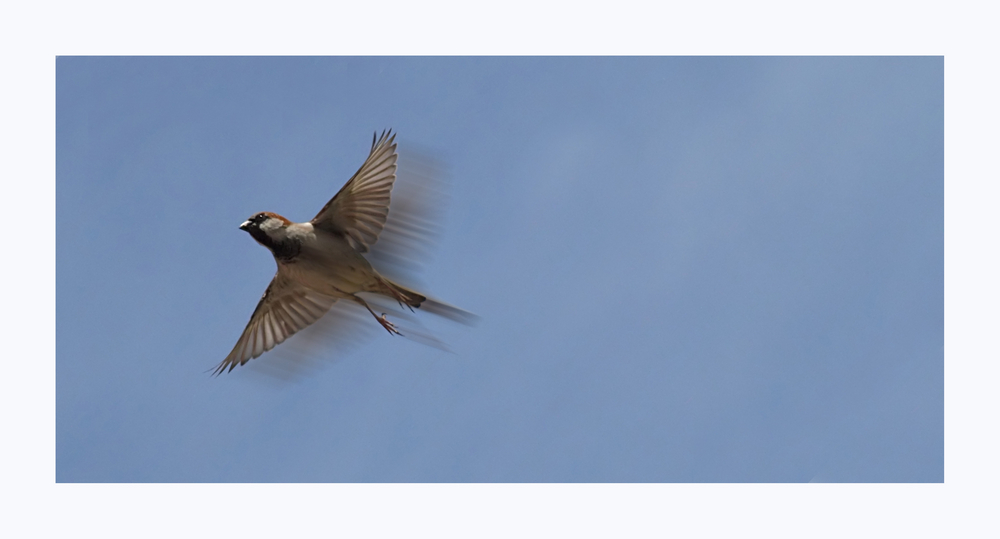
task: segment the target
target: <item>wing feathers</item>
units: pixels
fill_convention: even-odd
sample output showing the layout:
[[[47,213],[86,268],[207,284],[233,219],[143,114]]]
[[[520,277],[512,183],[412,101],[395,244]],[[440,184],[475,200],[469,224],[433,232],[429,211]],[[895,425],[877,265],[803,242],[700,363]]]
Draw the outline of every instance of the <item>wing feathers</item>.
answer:
[[[376,241],[384,226],[388,214],[391,191],[395,178],[397,156],[393,133],[386,131],[376,140],[373,136],[373,145],[369,156],[363,165],[335,196],[328,202],[312,221],[314,226],[344,235],[355,249],[361,252],[366,252],[369,246]]]
[[[258,357],[283,342],[292,335],[313,323],[325,314],[337,299],[318,294],[297,284],[288,278],[279,270],[258,304],[247,326],[231,352],[214,370],[214,374],[218,374],[225,370],[232,370],[235,366],[244,364],[251,359]]]

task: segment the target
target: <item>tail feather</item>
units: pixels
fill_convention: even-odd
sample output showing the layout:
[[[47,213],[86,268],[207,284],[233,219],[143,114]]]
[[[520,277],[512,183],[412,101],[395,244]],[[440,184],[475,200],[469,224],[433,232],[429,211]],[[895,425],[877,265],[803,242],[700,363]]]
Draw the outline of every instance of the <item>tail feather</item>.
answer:
[[[394,299],[401,303],[413,308],[419,308],[424,301],[426,301],[426,297],[422,295],[392,282],[392,281],[378,275],[375,287],[365,291],[375,292]]]
[[[394,299],[412,308],[419,308],[424,311],[467,325],[474,325],[478,320],[478,316],[455,306],[439,301],[397,284],[379,275],[378,282],[378,289],[368,291],[375,292]]]
[[[421,305],[421,310],[461,323],[468,326],[475,326],[480,317],[475,314],[454,306],[431,298],[427,298]]]

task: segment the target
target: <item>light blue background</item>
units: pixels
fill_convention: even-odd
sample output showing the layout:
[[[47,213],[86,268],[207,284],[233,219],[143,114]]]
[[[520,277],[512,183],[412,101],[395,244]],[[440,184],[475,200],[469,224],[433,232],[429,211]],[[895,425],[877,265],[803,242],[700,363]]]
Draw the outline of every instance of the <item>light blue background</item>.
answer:
[[[350,481],[630,482],[943,481],[943,58],[57,58],[57,482]],[[291,360],[269,354],[217,379],[205,374],[229,352],[273,273],[274,261],[237,225],[256,211],[271,210],[297,221],[309,220],[365,160],[374,130],[393,127],[404,159],[409,148],[444,163],[449,196],[433,252],[420,274],[425,291],[483,317],[471,329],[426,315],[417,318],[455,354],[382,333],[371,318],[362,342],[323,350],[321,365],[281,379],[266,367]]]

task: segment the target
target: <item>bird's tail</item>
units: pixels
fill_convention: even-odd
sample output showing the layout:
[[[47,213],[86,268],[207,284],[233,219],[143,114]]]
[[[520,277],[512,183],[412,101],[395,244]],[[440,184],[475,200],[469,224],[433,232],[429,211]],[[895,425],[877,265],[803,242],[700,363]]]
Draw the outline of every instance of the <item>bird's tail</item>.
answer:
[[[424,311],[441,316],[466,325],[474,325],[479,316],[454,306],[434,299],[393,282],[383,276],[378,276],[376,288],[368,291],[382,294],[412,308],[419,308]]]
[[[378,293],[396,300],[400,303],[408,306],[411,308],[419,308],[427,299],[425,296],[395,283],[381,276],[377,276],[376,284],[365,291]]]

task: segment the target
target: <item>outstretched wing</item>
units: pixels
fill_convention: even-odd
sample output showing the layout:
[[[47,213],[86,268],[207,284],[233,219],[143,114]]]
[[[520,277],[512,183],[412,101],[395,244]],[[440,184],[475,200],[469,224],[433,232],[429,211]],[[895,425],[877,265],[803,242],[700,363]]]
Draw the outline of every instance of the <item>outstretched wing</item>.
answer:
[[[394,141],[395,135],[387,130],[376,141],[374,137],[371,152],[364,164],[333,198],[327,203],[311,222],[316,227],[344,235],[352,246],[359,252],[366,252],[369,246],[376,241],[384,226],[389,209],[391,189],[395,180],[397,155]]]
[[[292,281],[279,269],[257,306],[247,326],[232,351],[215,369],[213,374],[217,375],[227,369],[231,371],[236,365],[241,365],[273,348],[295,333],[315,322],[325,314],[336,301],[336,299],[316,293]]]

